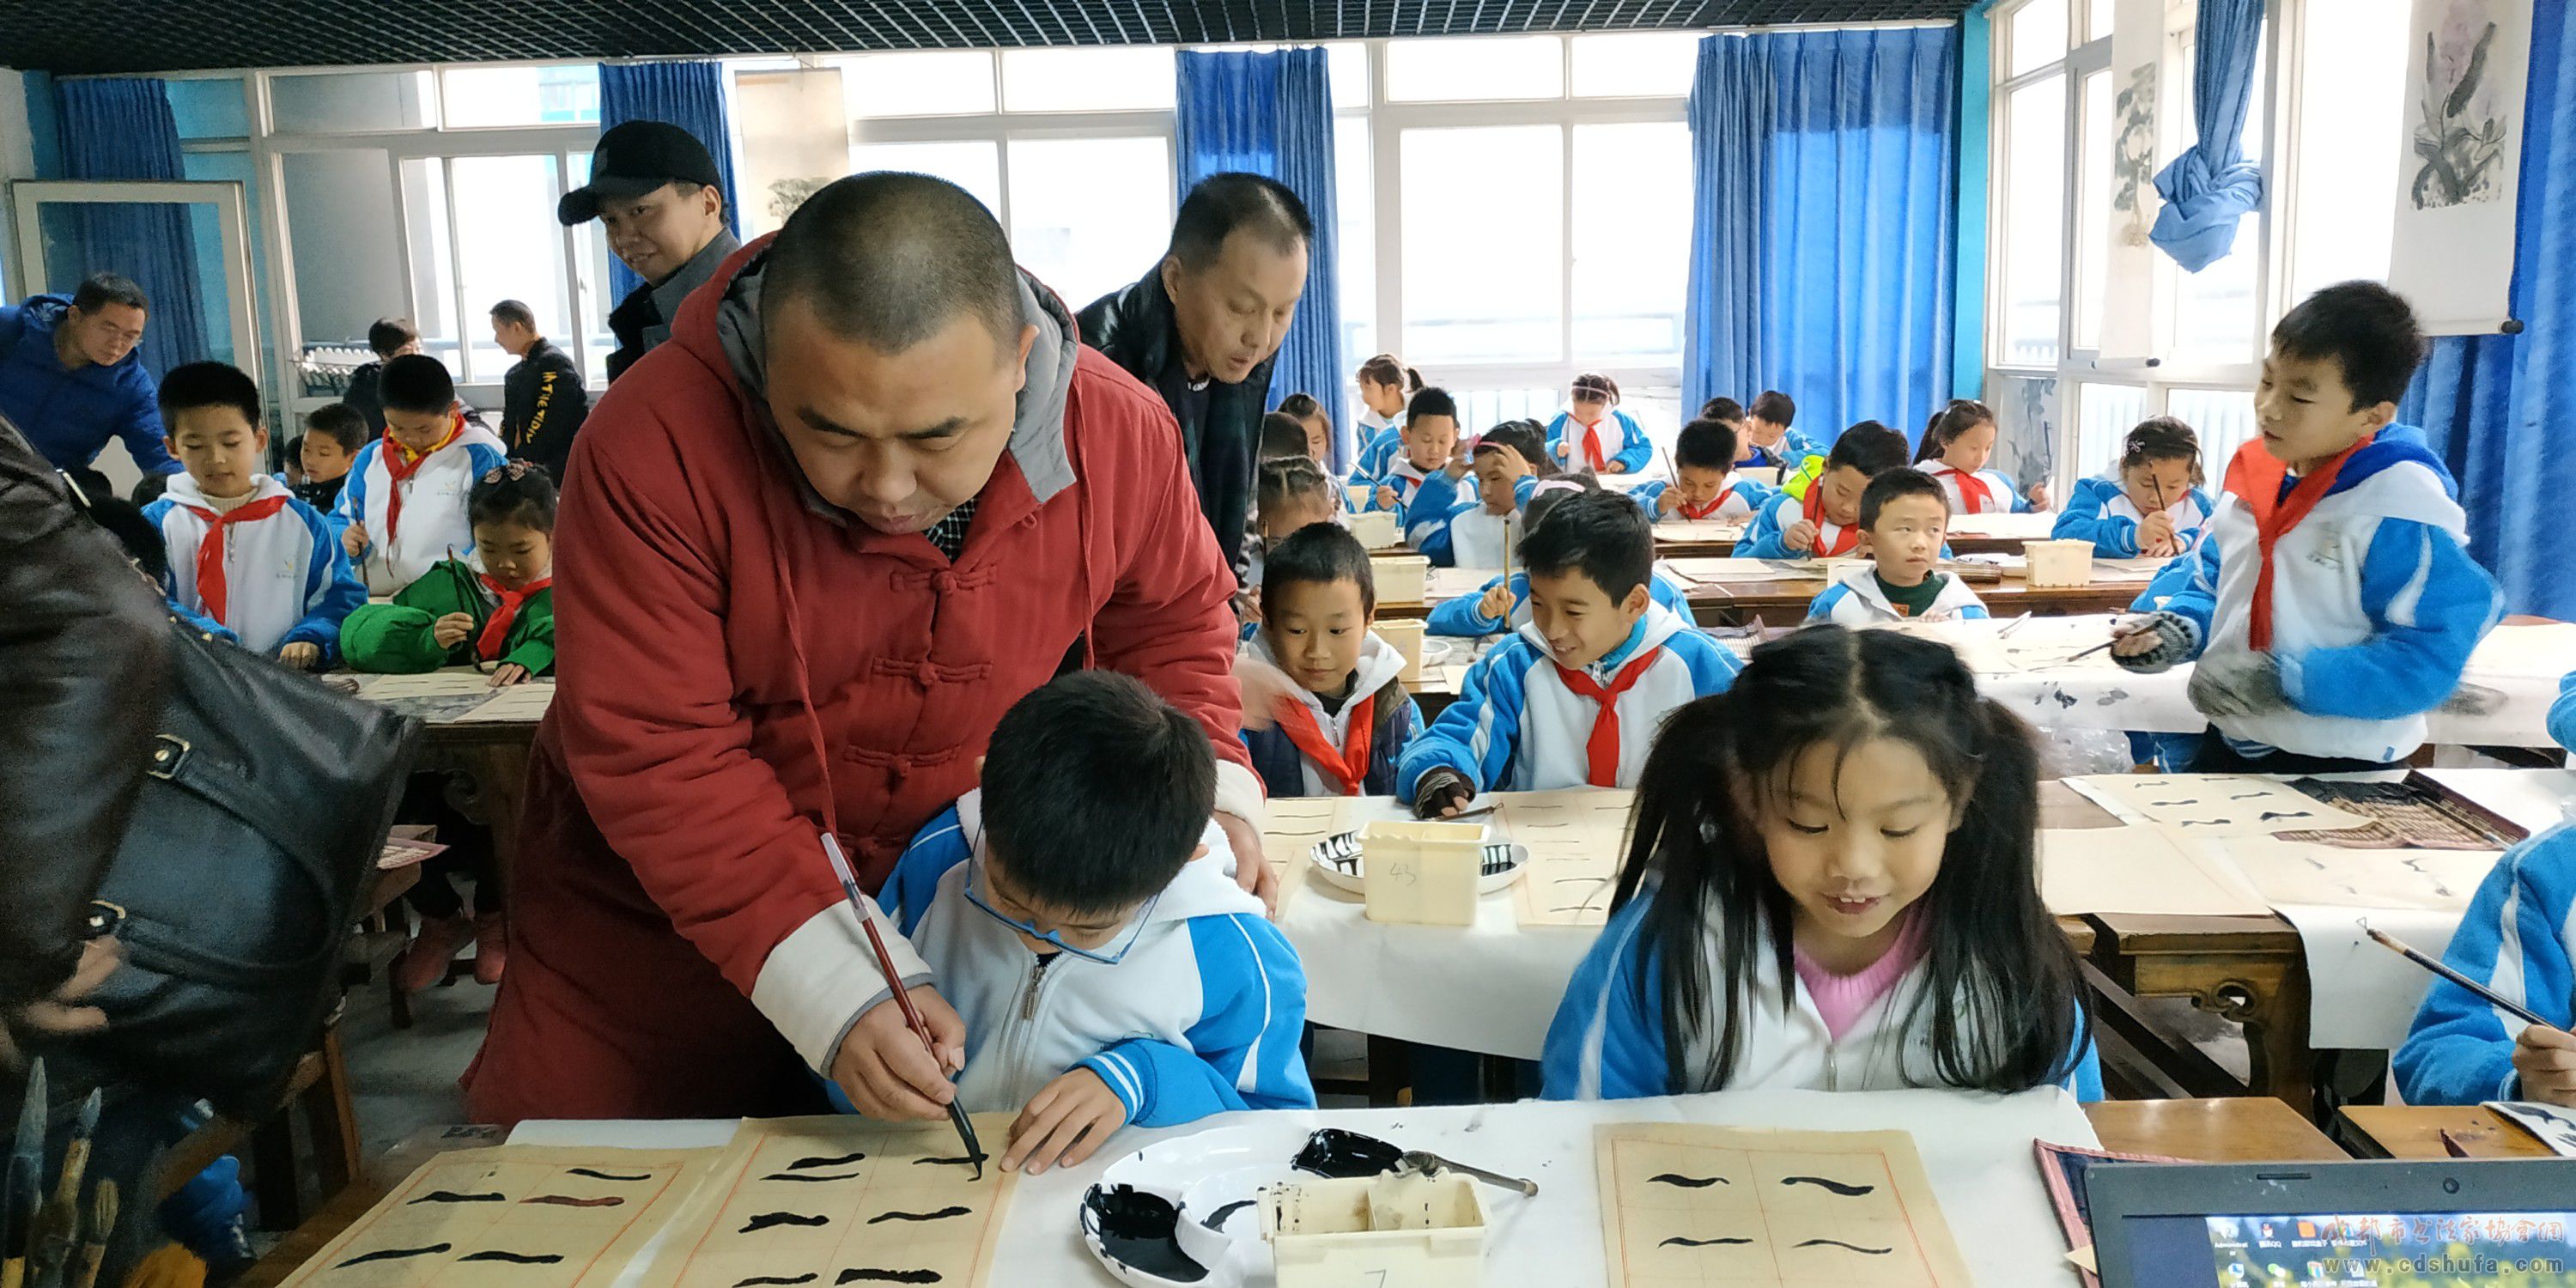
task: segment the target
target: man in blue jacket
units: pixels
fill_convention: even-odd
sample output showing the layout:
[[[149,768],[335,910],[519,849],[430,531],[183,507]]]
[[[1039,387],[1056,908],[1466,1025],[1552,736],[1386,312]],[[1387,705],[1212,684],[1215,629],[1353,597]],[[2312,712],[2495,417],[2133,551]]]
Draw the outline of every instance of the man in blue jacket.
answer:
[[[62,470],[87,469],[112,437],[122,437],[137,467],[145,474],[177,474],[182,468],[166,449],[154,384],[135,351],[147,321],[148,301],[136,283],[114,273],[99,273],[85,280],[71,298],[34,294],[15,306],[0,307],[0,414],[15,423],[47,462]]]

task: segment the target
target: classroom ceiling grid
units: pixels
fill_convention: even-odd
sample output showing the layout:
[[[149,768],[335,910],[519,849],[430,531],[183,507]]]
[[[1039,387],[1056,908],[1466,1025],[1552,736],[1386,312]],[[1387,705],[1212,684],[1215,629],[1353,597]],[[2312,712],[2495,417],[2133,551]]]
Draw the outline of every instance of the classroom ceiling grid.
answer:
[[[1952,19],[1970,0],[765,0],[750,5],[697,0],[416,0],[185,0],[0,0],[0,66],[78,74],[405,63],[744,55],[898,49],[1134,44],[1197,44]]]

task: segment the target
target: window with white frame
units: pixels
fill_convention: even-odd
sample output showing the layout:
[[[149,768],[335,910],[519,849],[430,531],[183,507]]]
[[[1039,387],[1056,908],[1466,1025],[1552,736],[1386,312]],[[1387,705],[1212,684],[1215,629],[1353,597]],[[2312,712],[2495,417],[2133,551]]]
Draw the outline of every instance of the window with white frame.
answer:
[[[2269,324],[2306,293],[2339,279],[2385,276],[2395,192],[2400,113],[2407,0],[2299,0],[2270,6],[2241,148],[2266,174],[2265,207],[2243,216],[2232,253],[2194,275],[2153,251],[2151,269],[2122,282],[2110,266],[2123,245],[2139,245],[2148,215],[2115,207],[2122,174],[2159,170],[2197,135],[2190,108],[2196,6],[2183,0],[2141,6],[2108,0],[2020,0],[1993,11],[1987,389],[2022,460],[2044,463],[2059,485],[2109,469],[2126,432],[2146,416],[2173,415],[2195,426],[2212,480],[2254,428],[2253,392]],[[2133,121],[2142,103],[2112,66],[2114,13],[2156,13],[2153,121]],[[2109,332],[2122,327],[2144,344],[2113,347]]]

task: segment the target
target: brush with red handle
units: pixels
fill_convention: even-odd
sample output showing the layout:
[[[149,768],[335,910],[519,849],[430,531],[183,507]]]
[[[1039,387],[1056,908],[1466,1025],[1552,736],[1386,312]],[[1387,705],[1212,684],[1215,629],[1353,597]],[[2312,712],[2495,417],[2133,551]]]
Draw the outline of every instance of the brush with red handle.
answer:
[[[936,1065],[940,1059],[932,1031],[909,998],[900,974],[870,913],[869,900],[859,886],[854,873],[835,837],[827,832],[821,836],[822,847],[870,945],[895,1003],[899,1006],[909,1028],[918,1036]],[[979,1182],[988,1155],[982,1149],[968,1117],[961,1104],[952,1099],[947,1112],[958,1133]]]

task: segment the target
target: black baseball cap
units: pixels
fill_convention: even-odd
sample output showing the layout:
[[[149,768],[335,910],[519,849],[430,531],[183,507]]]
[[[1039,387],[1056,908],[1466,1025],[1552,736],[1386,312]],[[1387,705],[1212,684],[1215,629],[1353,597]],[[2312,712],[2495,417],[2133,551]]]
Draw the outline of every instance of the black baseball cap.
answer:
[[[601,200],[642,196],[677,180],[714,187],[722,185],[716,164],[705,145],[683,128],[665,122],[638,120],[616,125],[603,133],[593,153],[590,183],[565,194],[558,204],[558,219],[566,227],[596,219]]]

